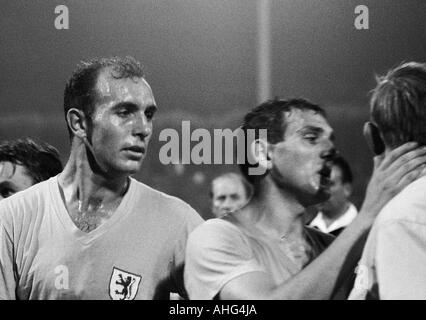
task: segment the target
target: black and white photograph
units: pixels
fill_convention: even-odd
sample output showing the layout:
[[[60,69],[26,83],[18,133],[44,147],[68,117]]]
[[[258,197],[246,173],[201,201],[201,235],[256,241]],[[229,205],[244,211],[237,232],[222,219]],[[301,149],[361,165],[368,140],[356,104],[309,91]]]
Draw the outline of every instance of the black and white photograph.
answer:
[[[263,300],[426,300],[426,0],[0,0],[0,300],[169,300],[161,308],[168,319],[230,318],[265,319]]]

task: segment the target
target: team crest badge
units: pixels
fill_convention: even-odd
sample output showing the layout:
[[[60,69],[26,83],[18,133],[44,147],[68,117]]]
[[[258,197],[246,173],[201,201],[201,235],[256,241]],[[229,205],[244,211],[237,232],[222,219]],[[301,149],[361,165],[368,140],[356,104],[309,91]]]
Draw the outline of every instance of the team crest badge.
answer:
[[[141,279],[141,276],[119,269],[114,266],[109,286],[109,294],[112,300],[133,300],[137,293]]]

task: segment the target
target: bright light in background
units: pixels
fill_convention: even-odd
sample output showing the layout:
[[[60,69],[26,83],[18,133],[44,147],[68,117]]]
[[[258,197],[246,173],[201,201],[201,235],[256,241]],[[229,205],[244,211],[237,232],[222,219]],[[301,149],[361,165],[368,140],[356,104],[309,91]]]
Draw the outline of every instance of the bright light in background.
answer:
[[[258,67],[257,86],[258,84],[257,93],[258,104],[270,98],[271,98],[271,32],[270,23],[271,7],[270,0],[257,0],[257,24],[258,40],[257,55]]]
[[[198,171],[196,172],[195,172],[192,178],[193,183],[197,184],[198,185],[199,185],[205,182],[206,178],[205,174],[201,173],[203,172]]]

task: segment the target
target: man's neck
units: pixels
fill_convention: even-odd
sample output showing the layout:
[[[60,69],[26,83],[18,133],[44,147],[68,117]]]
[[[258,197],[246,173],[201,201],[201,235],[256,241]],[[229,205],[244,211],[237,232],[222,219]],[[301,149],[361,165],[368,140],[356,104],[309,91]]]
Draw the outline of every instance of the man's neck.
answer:
[[[79,228],[78,221],[83,220],[86,226],[89,222],[93,225],[86,228],[88,232],[94,229],[111,216],[117,208],[127,190],[130,179],[126,176],[122,176],[114,178],[109,177],[101,173],[97,173],[93,171],[89,163],[84,145],[80,145],[72,149],[70,157],[63,171],[58,178],[59,187],[70,216]]]
[[[290,239],[301,239],[303,236],[303,216],[305,209],[303,205],[298,202],[295,196],[284,190],[280,189],[271,181],[269,177],[265,177],[260,186],[258,191],[248,207],[252,220],[255,220],[255,226],[261,231],[271,237],[279,239],[285,238]]]

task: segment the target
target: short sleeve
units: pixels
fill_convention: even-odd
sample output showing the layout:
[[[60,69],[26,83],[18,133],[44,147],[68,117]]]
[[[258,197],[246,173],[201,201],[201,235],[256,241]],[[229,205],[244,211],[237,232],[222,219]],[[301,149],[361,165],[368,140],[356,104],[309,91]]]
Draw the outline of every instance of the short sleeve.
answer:
[[[186,253],[185,278],[185,286],[191,300],[209,300],[214,298],[220,291],[226,283],[233,279],[246,273],[264,270],[254,257],[246,236],[235,226],[229,222],[218,219],[211,219],[203,224],[190,234],[188,241]]]

